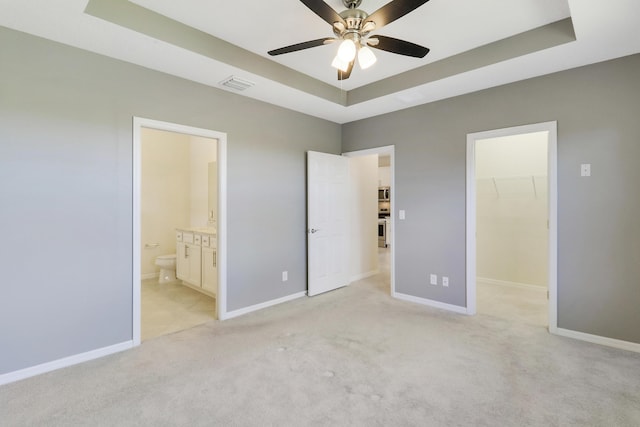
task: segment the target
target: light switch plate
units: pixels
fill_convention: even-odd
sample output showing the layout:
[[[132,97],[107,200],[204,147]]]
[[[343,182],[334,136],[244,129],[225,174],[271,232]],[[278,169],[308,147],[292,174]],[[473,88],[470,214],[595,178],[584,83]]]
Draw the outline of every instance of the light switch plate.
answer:
[[[430,274],[430,284],[433,285],[437,285],[437,275],[435,274]]]
[[[285,282],[288,280],[288,271],[283,271],[282,274],[282,281]]]
[[[443,276],[442,279],[442,286],[444,287],[448,287],[449,285],[449,278],[445,276]]]
[[[404,220],[405,218],[405,210],[399,210],[399,218],[400,220]]]
[[[591,175],[591,164],[581,164],[581,176],[584,177],[590,177]]]

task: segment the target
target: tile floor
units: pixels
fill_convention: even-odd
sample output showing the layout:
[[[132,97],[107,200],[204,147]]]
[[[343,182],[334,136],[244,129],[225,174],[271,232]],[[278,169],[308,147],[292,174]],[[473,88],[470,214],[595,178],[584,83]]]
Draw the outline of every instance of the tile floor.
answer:
[[[142,341],[183,330],[202,324],[214,319],[216,303],[215,299],[192,289],[177,282],[171,283],[159,284],[155,278],[141,281],[141,337]]]

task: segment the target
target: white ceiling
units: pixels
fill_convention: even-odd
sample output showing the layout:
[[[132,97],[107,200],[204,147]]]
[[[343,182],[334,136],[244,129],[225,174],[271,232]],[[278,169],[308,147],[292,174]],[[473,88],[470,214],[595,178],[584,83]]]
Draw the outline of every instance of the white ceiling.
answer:
[[[232,74],[257,83],[240,94],[339,123],[347,122],[524,79],[640,52],[640,1],[629,0],[431,0],[416,10],[374,33],[407,40],[430,48],[431,52],[422,60],[375,50],[378,61],[372,68],[363,71],[356,66],[350,79],[339,83],[330,62],[338,46],[334,44],[274,57],[265,54],[269,50],[304,41],[333,36],[331,27],[298,0],[246,0],[242,1],[180,0],[131,0],[136,4],[197,29],[347,92],[351,90],[556,21],[571,17],[576,35],[575,41],[430,82],[353,105],[344,106],[266,77],[254,69],[248,70],[177,46],[84,13],[88,0],[0,0],[0,25],[216,87],[220,81]],[[363,0],[360,8],[370,13],[388,2],[384,0]],[[337,12],[344,9],[341,0],[326,0]]]
[[[373,33],[386,35],[410,41],[430,48],[431,52],[423,59],[407,57],[378,50],[374,52],[379,59],[375,66],[363,71],[356,67],[350,78],[341,84],[337,79],[337,72],[330,65],[338,46],[328,45],[273,57],[275,61],[330,84],[349,90],[416,67],[522,32],[569,17],[569,7],[565,0],[432,0],[414,11]],[[248,16],[234,17],[239,13],[236,1],[184,0],[177,2],[173,0],[131,0],[135,3],[268,58],[267,51],[305,41],[333,36],[333,28],[298,0],[279,0],[244,2]],[[371,13],[390,1],[386,0],[364,0],[359,8]],[[341,0],[324,0],[338,12],[345,10]],[[250,19],[254,14],[261,19]],[[232,19],[218,19],[221,17],[232,17]]]

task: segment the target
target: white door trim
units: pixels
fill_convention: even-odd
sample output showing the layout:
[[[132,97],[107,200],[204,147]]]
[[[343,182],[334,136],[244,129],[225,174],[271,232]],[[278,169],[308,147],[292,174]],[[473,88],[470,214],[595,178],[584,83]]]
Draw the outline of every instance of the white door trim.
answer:
[[[141,339],[141,256],[140,252],[141,236],[141,129],[146,128],[174,132],[196,136],[217,139],[218,183],[218,217],[217,221],[218,271],[218,293],[216,299],[217,315],[220,320],[225,319],[227,314],[227,133],[138,117],[133,116],[133,234],[132,238],[133,248],[132,288],[133,297],[132,318],[132,334],[134,347],[140,345]]]
[[[548,194],[549,246],[548,251],[549,331],[557,334],[557,248],[558,244],[557,225],[557,121],[540,123],[468,134],[467,140],[466,233],[466,252],[467,314],[472,315],[476,313],[476,195],[475,172],[475,146],[477,140],[538,132],[548,131]]]
[[[351,157],[364,156],[376,154],[381,155],[390,155],[390,161],[391,191],[390,198],[391,206],[394,211],[390,217],[391,236],[390,269],[390,276],[391,296],[397,298],[395,283],[395,250],[396,246],[395,241],[396,237],[395,228],[395,187],[395,146],[393,145],[342,153],[344,156]]]

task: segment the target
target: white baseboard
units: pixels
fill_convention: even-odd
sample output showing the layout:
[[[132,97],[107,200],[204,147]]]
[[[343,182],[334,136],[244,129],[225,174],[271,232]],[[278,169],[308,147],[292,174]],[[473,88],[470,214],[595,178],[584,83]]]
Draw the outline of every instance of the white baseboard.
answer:
[[[585,333],[561,328],[556,328],[552,333],[562,336],[588,342],[605,346],[626,350],[638,353],[640,353],[640,343],[636,343],[610,338]]]
[[[359,274],[351,277],[351,282],[362,280],[375,275],[379,273],[379,269],[378,269]]]
[[[239,309],[225,313],[223,316],[220,316],[220,320],[226,320],[250,313],[259,310],[276,305],[296,299],[307,295],[307,291],[305,291],[290,295],[276,299],[262,303]]]
[[[0,375],[0,385],[2,385],[14,382],[38,375],[74,365],[116,353],[130,349],[134,347],[133,341],[127,341],[122,343],[78,354],[38,365]]]
[[[424,298],[414,296],[400,293],[396,292],[392,296],[398,299],[419,304],[432,307],[446,310],[462,314],[467,314],[467,308]]]
[[[159,272],[157,272],[153,273],[141,274],[141,280],[145,280],[157,278],[159,277]]]
[[[523,283],[508,281],[501,280],[488,278],[477,277],[476,280],[477,283],[483,283],[493,285],[507,286],[523,288],[545,292],[547,291],[547,286]]]

